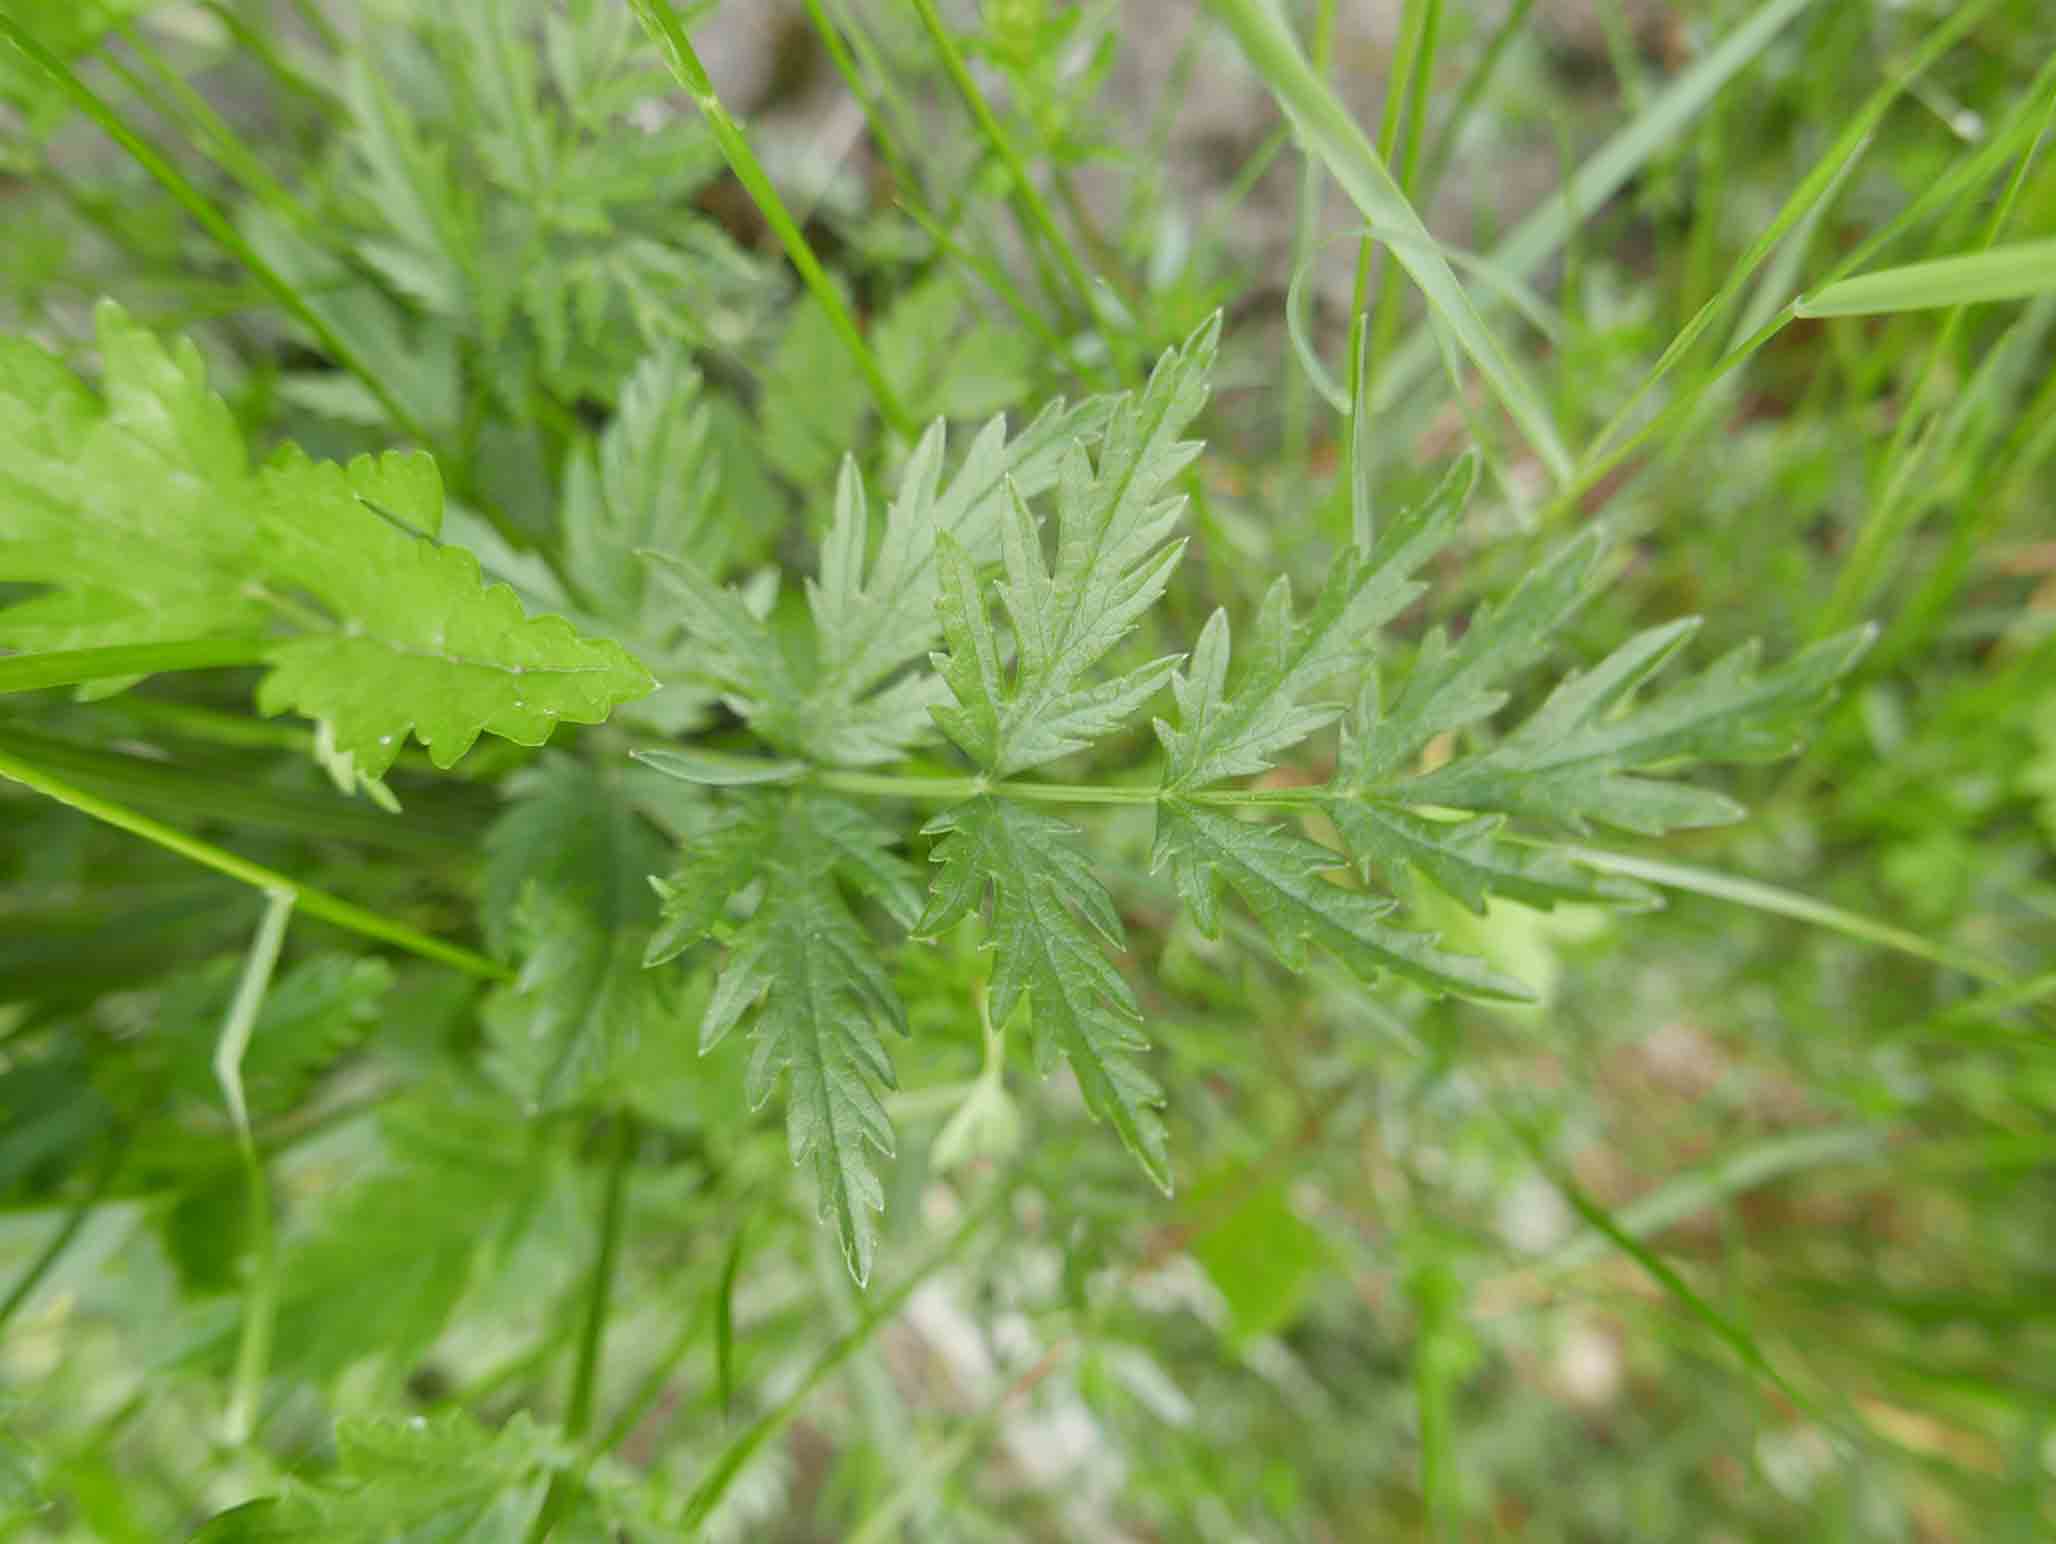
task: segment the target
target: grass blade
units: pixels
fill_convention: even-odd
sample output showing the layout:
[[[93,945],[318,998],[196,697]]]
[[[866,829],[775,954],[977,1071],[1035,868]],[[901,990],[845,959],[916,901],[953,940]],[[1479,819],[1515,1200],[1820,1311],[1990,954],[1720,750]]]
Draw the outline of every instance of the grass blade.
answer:
[[[1993,247],[1989,250],[1897,266],[1835,282],[1796,303],[1799,316],[1812,318],[1881,314],[2030,298],[2056,292],[2056,238]]]
[[[1569,236],[1579,212],[1597,209],[1618,192],[1656,156],[1673,145],[1726,85],[1752,63],[1813,0],[1767,0],[1749,18],[1652,100],[1646,112],[1633,119],[1579,167],[1556,197],[1544,201],[1488,255],[1496,268],[1524,278],[1531,275]],[[1397,403],[1437,358],[1437,347],[1428,329],[1419,329],[1391,357],[1374,392],[1374,406],[1381,411]]]
[[[734,1369],[734,1294],[749,1228],[747,1216],[737,1229],[726,1258],[715,1300],[715,1353],[718,1401],[725,1420],[732,1412],[735,1388]]]
[[[1319,157],[1374,230],[1391,229],[1401,238],[1391,244],[1391,253],[1415,280],[1435,314],[1439,316],[1559,482],[1568,474],[1572,462],[1542,398],[1485,323],[1432,236],[1375,149],[1328,86],[1311,69],[1288,30],[1257,0],[1211,0],[1212,9],[1230,27],[1250,62],[1315,155]]]
[[[426,430],[365,360],[330,328],[302,297],[297,289],[256,251],[193,183],[140,136],[87,84],[8,15],[0,11],[0,43],[10,43],[51,80],[58,90],[137,162],[228,253],[242,263],[284,309],[309,330],[325,352],[364,384],[395,423],[416,440],[428,441]]]
[[[0,695],[80,684],[91,681],[164,672],[260,664],[264,661],[268,641],[260,638],[203,638],[168,642],[50,651],[0,658]]]
[[[0,751],[0,777],[19,783],[80,812],[261,890],[289,890],[306,914],[488,980],[510,979],[512,972],[487,957],[432,936],[314,888],[78,788],[10,754]]]
[[[296,895],[290,890],[272,890],[216,1045],[212,1066],[228,1106],[244,1176],[252,1269],[243,1296],[241,1326],[230,1396],[223,1416],[223,1439],[238,1448],[251,1438],[268,1365],[279,1296],[279,1274],[268,1179],[250,1127],[241,1066],[281,950]]]

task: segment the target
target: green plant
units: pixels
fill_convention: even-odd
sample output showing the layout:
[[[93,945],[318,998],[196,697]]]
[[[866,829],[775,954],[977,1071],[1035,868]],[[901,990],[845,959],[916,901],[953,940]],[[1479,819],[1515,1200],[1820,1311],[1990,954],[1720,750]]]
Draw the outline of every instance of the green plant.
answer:
[[[2027,8],[1731,6],[1661,79],[1621,6],[1600,6],[1604,92],[1551,73],[1548,25],[1517,5],[1501,30],[1410,0],[1377,143],[1329,78],[1345,14],[1218,0],[1195,18],[1154,123],[1110,111],[1127,48],[1117,7],[807,4],[798,26],[860,121],[880,179],[839,176],[770,113],[740,114],[673,3],[222,4],[0,14],[22,226],[0,298],[0,762],[10,826],[0,850],[0,1513],[27,1538],[389,1539],[1666,1536],[2033,1536],[2046,1525],[2050,1129],[2047,558],[2030,522],[2051,461],[2047,134],[2056,90]],[[1287,140],[1258,144],[1200,227],[1158,170],[1191,71],[1240,58],[1305,153],[1290,273],[1258,273],[1232,212]],[[1511,144],[1528,113],[1603,119],[1559,194],[1465,252],[1429,200],[1486,135]],[[1355,281],[1323,300],[1325,236],[1362,240]],[[1324,177],[1354,210],[1322,226]]]

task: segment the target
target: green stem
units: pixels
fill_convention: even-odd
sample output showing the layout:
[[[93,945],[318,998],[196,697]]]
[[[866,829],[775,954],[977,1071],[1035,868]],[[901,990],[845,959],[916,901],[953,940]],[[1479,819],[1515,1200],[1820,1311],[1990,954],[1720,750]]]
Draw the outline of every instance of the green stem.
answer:
[[[77,1238],[85,1223],[107,1192],[119,1167],[123,1143],[118,1141],[111,1145],[89,1193],[75,1205],[0,1303],[0,1334],[6,1327]]]
[[[739,122],[725,109],[670,0],[629,0],[640,22],[664,55],[670,72],[697,105],[727,164],[753,200],[866,381],[884,418],[895,432],[911,440],[920,428],[890,385],[879,362],[859,331],[856,322],[756,157]]]
[[[333,53],[340,53],[343,49],[343,41],[317,0],[291,0],[294,7],[326,48]]]
[[[1423,202],[1431,202],[1453,157],[1457,140],[1494,76],[1512,41],[1519,33],[1536,0],[1516,0],[1491,37],[1477,66],[1465,81],[1456,103],[1443,123],[1432,152],[1428,155],[1420,183],[1420,197]]]
[[[882,1326],[894,1318],[920,1285],[957,1255],[1004,1206],[1012,1192],[1011,1174],[995,1181],[988,1196],[931,1255],[890,1292],[875,1298],[862,1318],[821,1353],[788,1396],[735,1439],[714,1462],[687,1501],[683,1523],[688,1536],[696,1533],[751,1457],[792,1422],[821,1383],[860,1350]]]
[[[1388,165],[1396,165],[1399,190],[1410,199],[1416,196],[1428,73],[1433,61],[1440,20],[1440,0],[1413,0],[1406,7],[1403,29],[1393,60],[1380,129],[1379,152]],[[1382,266],[1379,291],[1361,364],[1367,394],[1396,336],[1400,311],[1399,264],[1388,259]],[[1360,253],[1359,279],[1364,276],[1371,239],[1367,235]],[[1402,153],[1399,137],[1402,120],[1408,124],[1408,136]]]
[[[1282,436],[1285,448],[1288,500],[1294,502],[1306,475],[1311,426],[1311,384],[1304,370],[1293,368],[1289,353],[1284,361],[1285,378],[1282,411]],[[1291,251],[1291,271],[1296,275],[1308,269],[1320,220],[1325,173],[1318,159],[1310,153],[1302,156]],[[1310,53],[1312,69],[1325,80],[1331,69],[1337,0],[1318,0]]]
[[[1526,845],[1548,846],[1587,868],[1717,899],[1829,929],[1868,944],[1900,952],[2001,987],[2014,984],[2009,972],[1988,961],[1937,945],[1921,935],[1789,890],[1718,871],[1580,846],[1516,837]],[[1202,806],[1307,811],[1354,797],[1349,791],[1325,787],[1278,789],[1205,789],[1173,794],[1158,786],[1056,785],[972,777],[898,776],[840,771],[819,771],[811,779],[817,786],[854,794],[948,804],[988,795],[1037,803],[1134,806],[1153,805],[1171,797]]]
[[[613,1148],[607,1172],[598,1248],[595,1257],[586,1313],[581,1325],[578,1348],[564,1424],[565,1437],[575,1444],[587,1436],[592,1423],[601,1357],[622,1239],[627,1179],[635,1151],[637,1132],[633,1115],[622,1109],[612,1117]],[[591,1455],[590,1451],[574,1470],[559,1471],[552,1479],[543,1504],[528,1535],[530,1544],[545,1544],[582,1483]]]
[[[295,899],[291,891],[274,890],[249,952],[215,1051],[214,1070],[228,1106],[245,1177],[246,1204],[251,1243],[251,1273],[244,1297],[241,1328],[230,1396],[223,1419],[223,1437],[228,1444],[240,1448],[251,1436],[267,1370],[279,1296],[279,1275],[267,1175],[251,1131],[241,1072],[242,1061],[279,956]]]
[[[1011,178],[1018,212],[1033,234],[1038,237],[1056,259],[1085,314],[1099,325],[1124,379],[1137,373],[1130,339],[1122,329],[1105,324],[1095,299],[1096,292],[1073,247],[1062,233],[1020,155],[990,107],[938,13],[933,0],[911,0],[914,8],[955,88],[983,136]]]
[[[240,234],[197,187],[141,137],[58,57],[49,51],[12,18],[0,12],[0,40],[11,44],[43,71],[65,96],[136,161],[218,243],[249,270],[276,301],[309,331],[329,355],[363,383],[401,430],[420,441],[430,439],[422,425],[362,357],[307,305],[293,285],[271,266]]]
[[[883,104],[866,86],[860,69],[842,32],[824,9],[823,0],[804,0],[807,13],[834,67],[863,111],[881,157],[904,198],[918,197],[920,185],[885,116]]]
[[[1309,67],[1292,36],[1265,0],[1207,0],[1207,7],[1233,34],[1247,60],[1310,148],[1320,158],[1372,229],[1394,234],[1387,251],[1406,270],[1463,353],[1468,355],[1558,483],[1572,471],[1572,461],[1543,399],[1510,352],[1486,326],[1473,300],[1456,278],[1438,244],[1382,158],[1333,91]]]
[[[1824,637],[1853,620],[1882,586],[1923,504],[1914,491],[1918,474],[1941,435],[1942,417],[1928,418],[1927,406],[1969,307],[1960,303],[1946,313],[1923,369],[1901,411],[1884,458],[1885,488],[1866,520],[1815,627],[1815,637]],[[1990,250],[2012,215],[2034,161],[2040,133],[2025,146],[2005,189],[1982,229],[1976,250]],[[2056,96],[2049,97],[2041,116],[2041,132],[2046,132],[2056,112]]]
[[[614,1116],[614,1145],[607,1174],[598,1251],[596,1255],[587,1314],[582,1329],[565,1422],[565,1436],[575,1441],[583,1438],[591,1427],[601,1352],[622,1239],[627,1181],[636,1148],[637,1128],[634,1116],[625,1110]]]
[[[0,751],[0,778],[7,778],[94,818],[258,889],[290,891],[304,912],[333,924],[489,980],[508,980],[512,973],[497,962],[462,947],[441,940],[240,857],[117,804],[85,792],[12,755]]]
[[[195,639],[30,653],[0,658],[0,694],[38,690],[104,679],[149,675],[163,672],[262,664],[271,641],[254,637]]]
[[[136,26],[126,21],[117,23],[117,30],[157,82],[172,107],[157,106],[158,113],[170,120],[181,114],[185,121],[181,126],[189,138],[207,147],[210,157],[239,183],[243,191],[279,212],[286,221],[306,231],[317,223],[314,214],[268,169],[250,146],[246,145],[231,125],[165,61]],[[138,95],[148,102],[149,96],[109,51],[106,59],[136,87]]]

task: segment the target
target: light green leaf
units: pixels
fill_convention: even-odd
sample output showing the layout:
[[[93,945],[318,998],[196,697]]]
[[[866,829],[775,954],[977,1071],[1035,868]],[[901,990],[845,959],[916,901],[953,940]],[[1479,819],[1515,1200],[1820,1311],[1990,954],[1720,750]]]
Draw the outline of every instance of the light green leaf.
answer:
[[[795,1164],[812,1157],[821,1217],[834,1223],[850,1272],[861,1285],[869,1276],[884,1197],[871,1155],[894,1152],[893,1132],[876,1090],[897,1084],[880,1028],[906,1033],[906,1015],[870,934],[857,922],[838,882],[874,899],[903,924],[918,914],[918,894],[910,866],[887,850],[896,833],[843,801],[796,793],[747,799],[700,844],[688,842],[679,874],[664,889],[666,921],[651,954],[666,959],[710,932],[732,890],[760,879],[763,891],[754,913],[734,934],[699,1031],[703,1054],[717,1046],[738,1023],[750,1022],[753,1044],[747,1083],[750,1104],[761,1107],[786,1075],[788,1148]]]
[[[1268,591],[1256,621],[1254,643],[1239,660],[1231,681],[1229,627],[1225,612],[1216,610],[1203,629],[1188,670],[1173,681],[1182,726],[1176,730],[1159,719],[1156,729],[1169,754],[1164,786],[1173,793],[1259,772],[1273,765],[1276,755],[1339,717],[1341,705],[1307,703],[1307,695],[1340,675],[1361,670],[1375,646],[1377,629],[1405,608],[1424,588],[1411,576],[1448,542],[1475,476],[1475,462],[1467,459],[1424,506],[1403,518],[1370,558],[1351,552],[1340,557],[1314,609],[1302,623],[1292,620],[1288,581],[1282,575]]]
[[[339,618],[340,632],[287,639],[272,649],[273,670],[259,687],[259,706],[267,713],[295,711],[331,724],[336,745],[367,777],[384,774],[411,729],[437,766],[452,766],[485,730],[525,745],[542,745],[560,722],[597,723],[615,706],[646,694],[653,685],[646,671],[615,643],[581,637],[562,617],[527,618],[510,588],[483,585],[472,554],[397,530],[364,506],[336,464],[312,462],[294,452],[262,473],[259,512],[271,544],[261,571],[318,597]]]
[[[0,643],[27,649],[74,648],[261,632],[281,613],[314,630],[274,642],[258,703],[267,712],[298,711],[330,725],[334,752],[351,757],[357,774],[375,779],[389,768],[411,729],[439,766],[451,765],[485,730],[528,745],[542,744],[560,721],[591,723],[652,687],[647,672],[615,644],[581,637],[561,618],[528,619],[510,589],[484,586],[470,553],[435,542],[442,502],[434,464],[422,455],[359,458],[347,468],[289,452],[253,473],[225,405],[207,389],[199,354],[188,342],[168,350],[109,302],[96,313],[105,373],[103,402],[25,344],[0,349],[0,543],[9,577],[52,587],[0,613]],[[328,615],[312,624],[298,596],[311,597]]]
[[[938,816],[926,829],[943,837],[932,856],[942,866],[916,933],[934,937],[968,914],[990,888],[994,897],[991,946],[996,956],[990,995],[991,1020],[1002,1027],[1024,1002],[1039,1061],[1047,1071],[1059,1053],[1069,1061],[1090,1111],[1112,1124],[1153,1180],[1168,1193],[1171,1183],[1167,1137],[1160,1117],[1161,1091],[1140,1066],[1139,1055],[1147,1047],[1134,994],[1105,951],[1126,948],[1120,916],[1066,823],[1016,803],[987,797],[968,802]]]
[[[1218,314],[1161,359],[1141,397],[1123,397],[1112,412],[1096,465],[1078,445],[1063,457],[1058,476],[1058,542],[1055,568],[1046,567],[1035,521],[1019,497],[1010,500],[1000,532],[1005,578],[997,588],[1013,630],[1016,657],[1011,679],[1001,667],[982,594],[974,583],[975,554],[959,546],[940,609],[950,653],[943,674],[957,705],[936,709],[935,719],[966,752],[997,776],[1026,770],[1082,748],[1121,723],[1168,679],[1175,660],[1157,660],[1111,682],[1087,683],[1092,668],[1122,640],[1160,595],[1183,545],[1169,541],[1182,501],[1165,495],[1168,485],[1196,456],[1199,446],[1179,437],[1204,405],[1220,328]]]

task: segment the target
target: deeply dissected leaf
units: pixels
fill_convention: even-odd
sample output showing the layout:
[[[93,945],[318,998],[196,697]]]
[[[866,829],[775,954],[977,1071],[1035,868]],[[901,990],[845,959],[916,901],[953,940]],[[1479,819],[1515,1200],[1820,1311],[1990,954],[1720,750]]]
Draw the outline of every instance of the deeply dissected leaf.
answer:
[[[329,724],[334,746],[367,778],[383,774],[411,730],[446,767],[488,731],[525,744],[541,744],[560,721],[591,723],[652,686],[645,670],[615,644],[582,638],[561,618],[528,618],[509,589],[483,586],[471,554],[436,542],[442,492],[432,463],[420,455],[360,459],[347,468],[291,454],[252,472],[225,404],[207,390],[198,352],[188,343],[169,351],[109,303],[97,313],[105,368],[104,403],[27,345],[9,344],[0,357],[0,541],[9,577],[51,587],[0,613],[0,642],[24,649],[68,648],[263,631],[281,612],[305,624],[308,596],[327,614],[317,627],[274,642],[258,702],[268,712],[296,711]]]
[[[680,603],[692,672],[719,687],[730,706],[772,744],[830,765],[863,766],[887,762],[934,733],[930,710],[945,697],[939,680],[920,667],[941,634],[935,607],[940,585],[937,544],[954,540],[989,559],[998,554],[1009,488],[1030,497],[1053,484],[1063,457],[1105,419],[1104,405],[1089,402],[1074,408],[1054,403],[1011,438],[1002,419],[993,419],[975,435],[953,477],[943,479],[946,431],[939,421],[917,442],[889,506],[875,552],[866,559],[872,524],[862,482],[851,463],[838,478],[833,517],[823,545],[820,575],[806,587],[814,629],[812,674],[794,665],[769,625],[737,591],[715,585],[699,560],[653,555],[655,571]]]
[[[336,1469],[316,1483],[297,1479],[283,1494],[239,1507],[214,1519],[197,1537],[201,1544],[287,1544],[386,1544],[400,1539],[452,1544],[493,1544],[526,1537],[542,1510],[552,1477],[572,1464],[571,1448],[521,1412],[496,1432],[463,1411],[449,1410],[430,1416],[345,1418],[336,1424]]]
[[[711,413],[703,397],[701,378],[682,351],[666,348],[651,352],[624,386],[615,414],[595,447],[579,446],[567,463],[561,521],[566,570],[589,606],[623,632],[640,638],[658,632],[659,618],[651,614],[651,575],[638,554],[643,549],[690,556],[708,572],[721,573],[736,523],[716,519],[720,465],[712,445]]]
[[[739,1023],[749,1022],[753,1043],[747,1086],[752,1105],[761,1107],[786,1075],[788,1147],[795,1163],[812,1157],[822,1219],[833,1221],[850,1271],[860,1283],[868,1279],[884,1197],[871,1155],[894,1152],[893,1132],[876,1090],[897,1082],[880,1028],[906,1033],[906,1014],[871,938],[841,892],[844,885],[874,900],[904,927],[918,916],[919,901],[911,866],[888,850],[896,834],[852,804],[797,791],[747,799],[700,843],[687,843],[680,872],[664,887],[665,917],[652,957],[663,960],[711,933],[733,891],[760,877],[763,891],[753,914],[735,931],[700,1028],[701,1050],[710,1051]]]
[[[820,577],[808,586],[821,677],[804,711],[811,721],[828,725],[846,747],[830,743],[822,759],[857,765],[888,760],[930,732],[929,709],[942,700],[939,684],[925,675],[897,687],[884,684],[911,664],[923,660],[940,635],[936,607],[942,583],[937,546],[947,540],[982,562],[997,557],[1011,496],[1034,497],[1053,485],[1066,455],[1100,428],[1106,408],[1095,401],[1071,408],[1058,401],[1043,410],[1023,431],[1009,438],[1003,418],[992,419],[975,435],[954,477],[943,483],[945,432],[939,421],[919,440],[902,474],[897,495],[889,505],[875,555],[865,561],[870,521],[861,482],[848,464],[838,482],[834,516],[823,550]]]
[[[661,861],[664,846],[610,778],[566,757],[554,757],[514,780],[514,801],[489,834],[482,914],[489,940],[500,953],[516,952],[523,962],[517,980],[494,993],[485,1006],[489,1060],[497,1076],[530,1107],[556,1109],[593,1094],[645,1036],[669,1032],[677,983],[671,973],[645,971],[642,961],[659,908],[645,878]]]
[[[1790,752],[1801,728],[1869,645],[1871,629],[1860,629],[1814,644],[1770,671],[1757,673],[1755,646],[1738,647],[1700,673],[1639,705],[1625,706],[1632,693],[1685,641],[1696,625],[1688,620],[1649,629],[1631,638],[1589,671],[1566,678],[1534,714],[1492,749],[1406,781],[1400,795],[1411,802],[1530,815],[1582,830],[1592,820],[1643,833],[1715,824],[1739,818],[1741,808],[1721,794],[1635,774],[1685,761],[1765,761]]]
[[[1155,863],[1169,865],[1198,926],[1211,937],[1219,932],[1217,888],[1223,883],[1240,895],[1268,936],[1281,961],[1294,970],[1304,969],[1310,944],[1319,946],[1368,982],[1389,971],[1431,991],[1501,1001],[1527,1001],[1531,992],[1476,959],[1438,949],[1434,936],[1395,928],[1385,921],[1395,902],[1325,880],[1323,875],[1347,865],[1342,855],[1278,826],[1246,822],[1218,811],[1168,799],[1159,808]]]
[[[917,932],[933,936],[957,922],[993,891],[992,947],[996,956],[989,1003],[993,1022],[1003,1025],[1024,1001],[1039,1059],[1046,1069],[1059,1053],[1069,1061],[1090,1110],[1113,1125],[1150,1177],[1167,1192],[1172,1188],[1167,1139],[1159,1114],[1162,1092],[1138,1063],[1147,1046],[1135,995],[1105,951],[1125,948],[1125,933],[1114,904],[1065,822],[1014,803],[986,796],[946,812],[927,827],[943,837],[933,856],[942,866]]]
[[[1366,697],[1352,733],[1345,733],[1340,780],[1351,786],[1368,787],[1395,773],[1437,736],[1469,725],[1499,710],[1506,698],[1500,684],[1511,674],[1531,665],[1584,597],[1602,544],[1596,533],[1569,542],[1528,574],[1502,605],[1481,607],[1469,620],[1459,641],[1452,644],[1444,628],[1428,633],[1402,687],[1387,703]]]
[[[1338,562],[1311,614],[1299,623],[1292,618],[1289,583],[1281,576],[1267,592],[1255,624],[1253,644],[1241,653],[1231,679],[1229,626],[1225,611],[1216,610],[1203,628],[1188,669],[1173,681],[1181,727],[1158,721],[1157,731],[1169,754],[1164,784],[1175,791],[1262,772],[1272,765],[1277,754],[1339,717],[1342,706],[1308,703],[1308,693],[1367,662],[1376,641],[1376,630],[1406,607],[1423,589],[1411,576],[1448,541],[1475,478],[1475,463],[1466,459],[1425,504],[1400,521],[1371,557],[1346,556]]]
[[[387,1112],[382,1122],[388,1159],[323,1206],[313,1227],[283,1251],[274,1367],[315,1379],[331,1377],[364,1357],[376,1356],[403,1370],[436,1338],[469,1283],[475,1258],[504,1219],[521,1204],[528,1185],[516,1170],[524,1151],[523,1128],[504,1106],[452,1101],[425,1094]]]
[[[1521,846],[1503,838],[1504,817],[1488,816],[1457,822],[1433,820],[1400,806],[1373,800],[1337,801],[1324,806],[1351,854],[1363,862],[1385,868],[1411,865],[1472,911],[1483,915],[1487,900],[1495,895],[1545,909],[1561,901],[1648,907],[1660,904],[1658,894],[1634,882],[1596,874],[1547,849]]]
[[[1161,359],[1141,395],[1121,398],[1111,414],[1096,462],[1078,445],[1062,458],[1057,481],[1058,536],[1054,569],[1044,563],[1038,526],[1020,497],[1009,499],[1000,533],[1005,577],[997,589],[1011,625],[1016,658],[1011,671],[1004,669],[977,575],[979,554],[959,541],[943,542],[942,622],[949,649],[943,673],[956,705],[936,709],[935,719],[966,753],[996,776],[1023,771],[1078,750],[1119,725],[1168,680],[1174,659],[1145,664],[1110,682],[1088,683],[1089,673],[1128,633],[1160,595],[1183,546],[1170,539],[1182,502],[1165,491],[1200,448],[1180,437],[1204,405],[1219,334],[1218,315]]]

